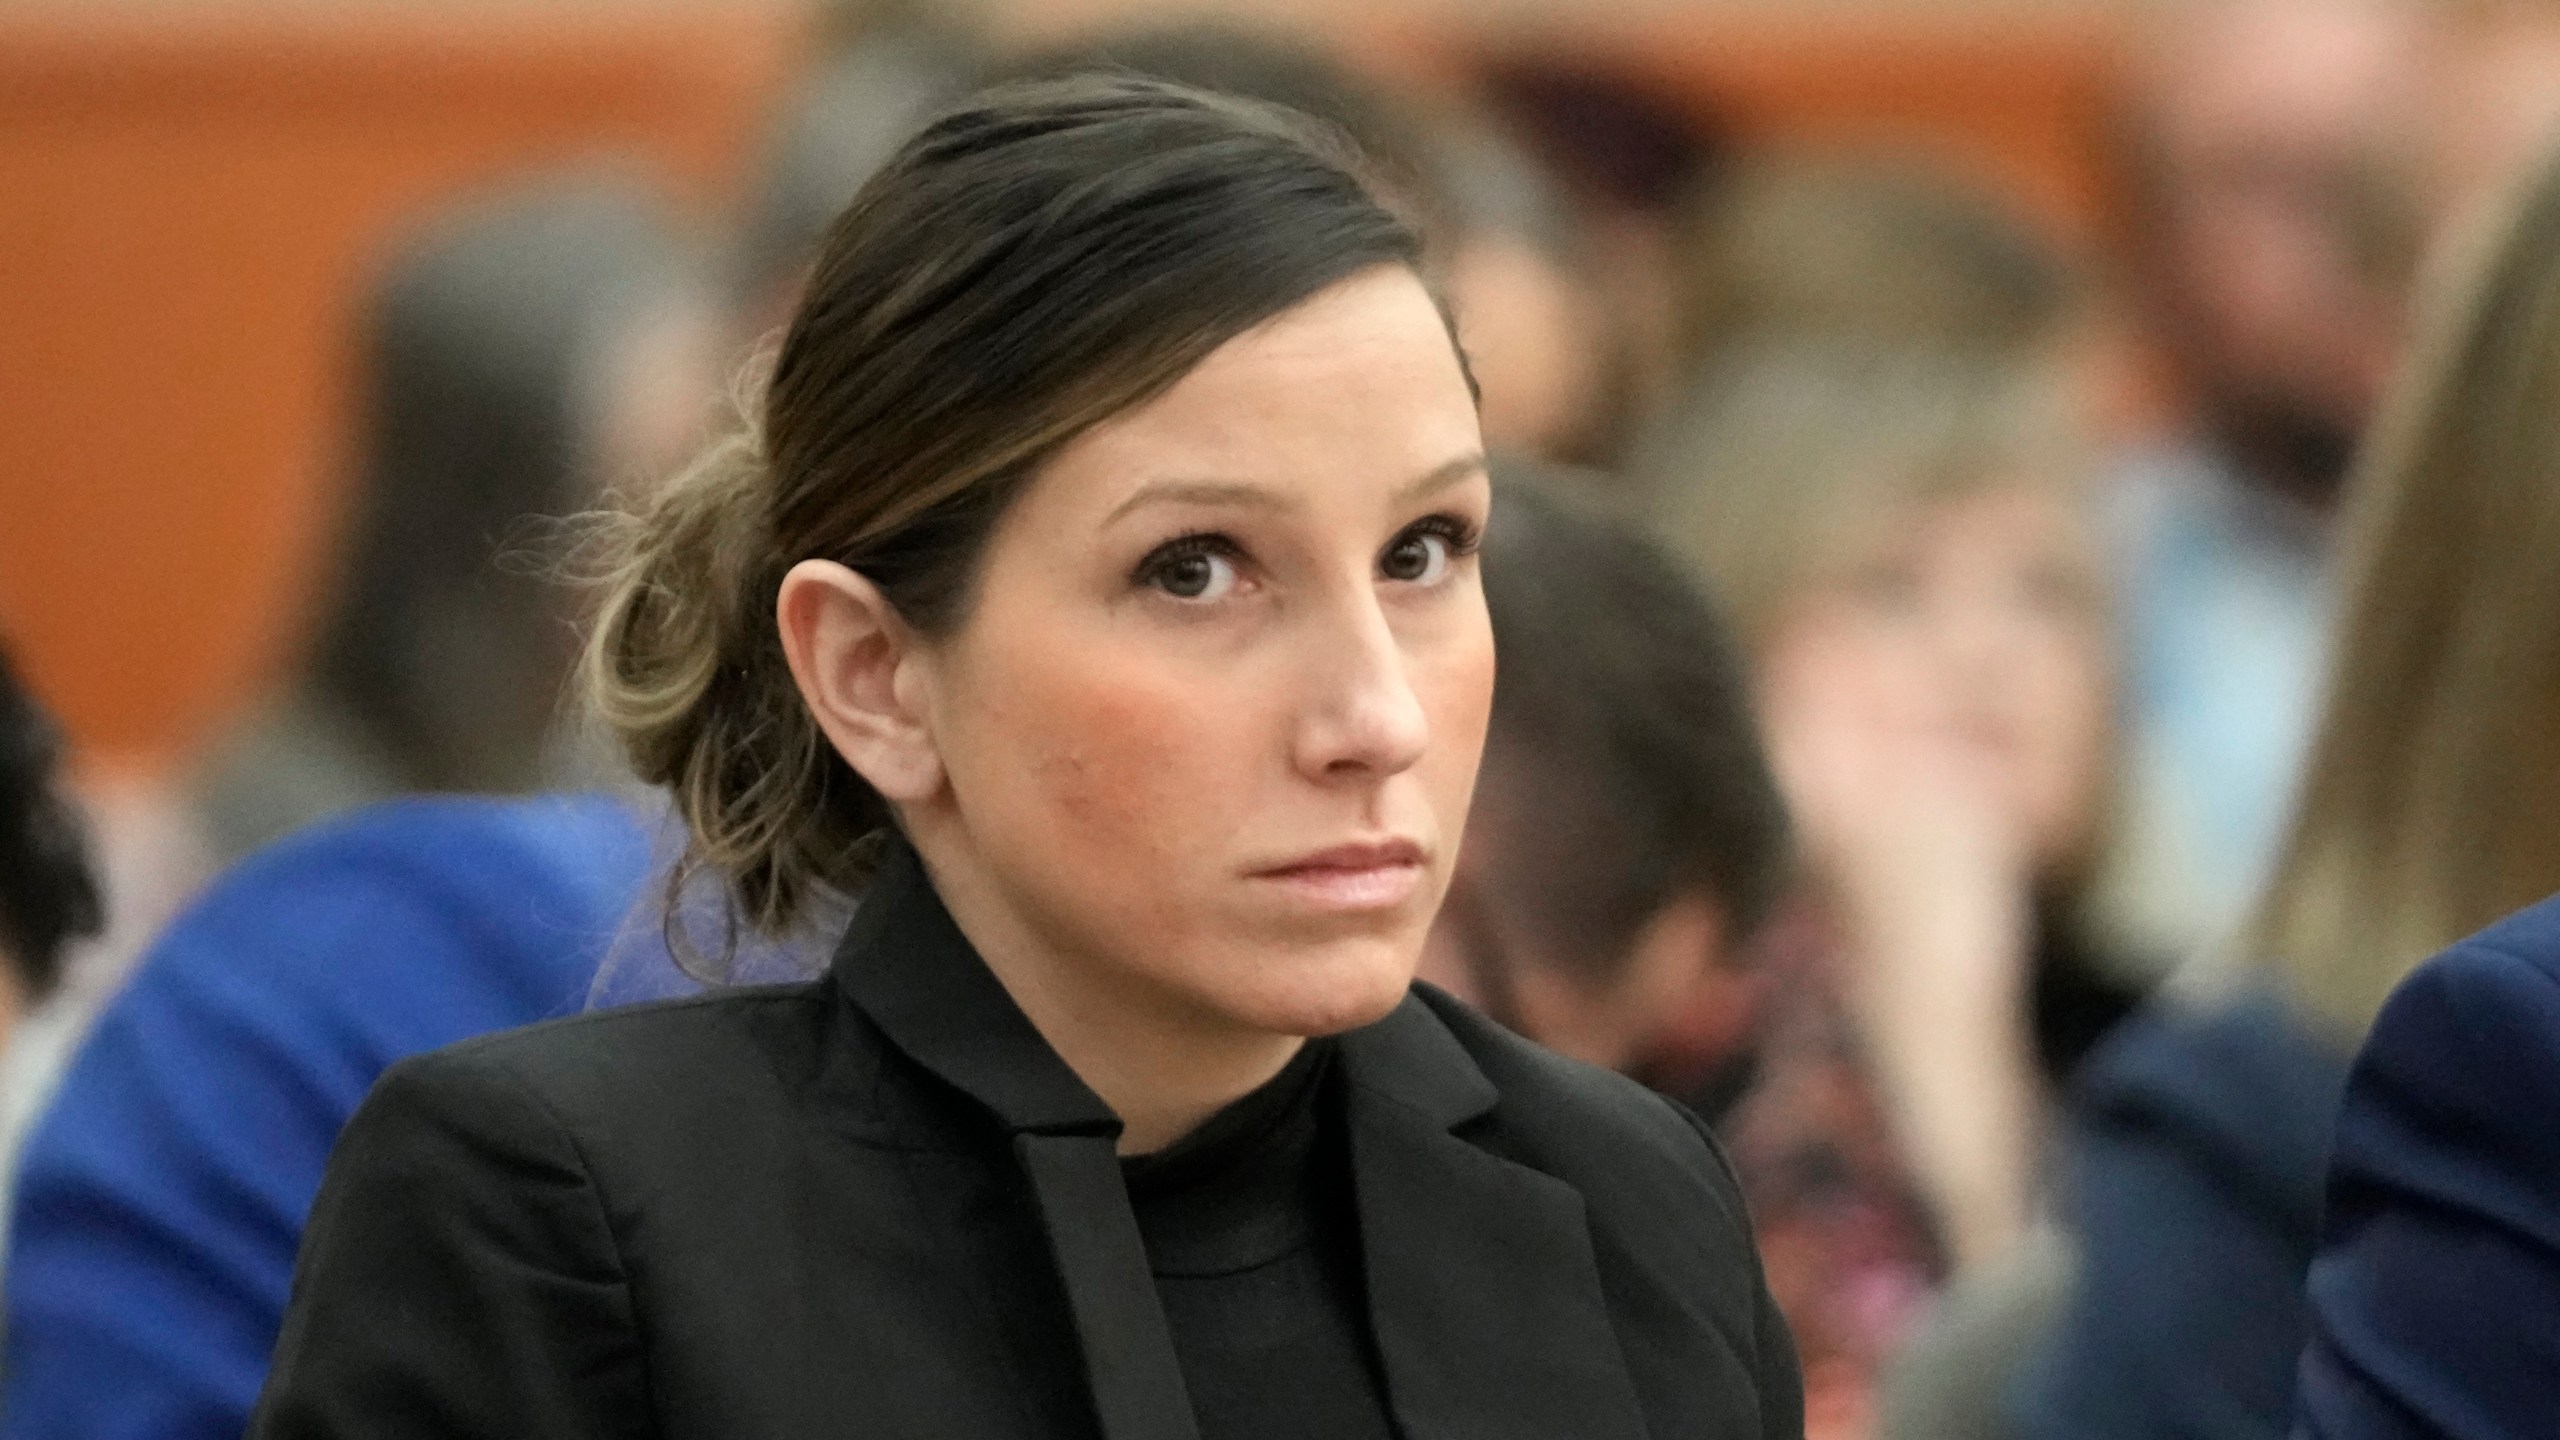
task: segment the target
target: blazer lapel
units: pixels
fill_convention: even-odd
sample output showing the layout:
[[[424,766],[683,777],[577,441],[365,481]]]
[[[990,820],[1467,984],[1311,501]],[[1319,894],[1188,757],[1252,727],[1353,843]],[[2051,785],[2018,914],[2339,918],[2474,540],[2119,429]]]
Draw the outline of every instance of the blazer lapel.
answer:
[[[963,935],[935,894],[919,858],[903,844],[891,847],[833,962],[838,989],[906,1056],[983,1106],[1007,1132],[1040,1218],[1082,1352],[1101,1440],[1198,1440],[1196,1420],[1115,1154],[1121,1122],[1049,1046]]]
[[[1451,1129],[1493,1109],[1497,1093],[1448,1030],[1418,999],[1410,997],[1388,1018],[1342,1038],[1349,1142],[1372,1322],[1392,1406],[1408,1440],[1646,1440],[1646,1424],[1602,1295],[1582,1197],[1566,1183],[1460,1140]]]

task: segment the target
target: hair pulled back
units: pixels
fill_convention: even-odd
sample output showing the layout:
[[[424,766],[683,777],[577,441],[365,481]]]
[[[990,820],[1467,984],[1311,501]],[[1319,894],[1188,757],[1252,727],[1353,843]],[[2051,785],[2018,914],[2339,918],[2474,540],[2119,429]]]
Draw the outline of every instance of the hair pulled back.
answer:
[[[833,559],[867,576],[920,635],[943,636],[965,620],[977,561],[1007,505],[1050,456],[1091,426],[1165,391],[1222,343],[1342,280],[1382,263],[1420,267],[1420,236],[1380,200],[1349,143],[1288,110],[1131,77],[1087,75],[988,90],[930,124],[865,185],[830,231],[762,395],[742,406],[741,424],[605,533],[604,593],[587,660],[592,699],[643,780],[668,787],[690,834],[670,892],[706,869],[726,881],[732,919],[777,936],[809,916],[812,901],[858,888],[895,816],[828,744],[796,693],[779,641],[775,610],[784,573],[803,558]]]

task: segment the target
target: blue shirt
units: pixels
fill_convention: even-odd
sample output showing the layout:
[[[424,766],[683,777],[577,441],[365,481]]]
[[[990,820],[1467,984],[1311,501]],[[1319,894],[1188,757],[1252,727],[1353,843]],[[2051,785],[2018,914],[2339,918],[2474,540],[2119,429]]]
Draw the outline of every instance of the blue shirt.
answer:
[[[338,1129],[392,1061],[475,1035],[579,1011],[604,954],[626,930],[652,861],[649,832],[632,810],[602,796],[524,799],[418,799],[387,804],[291,838],[233,869],[173,923],[101,1016],[22,1156],[6,1273],[6,1383],[0,1438],[238,1437],[259,1392],[287,1299],[300,1234]]]
[[[2318,700],[2332,606],[2327,535],[2315,517],[2252,489],[2207,451],[2189,449],[2145,453],[2111,476],[2107,530],[2122,569],[2127,825],[2135,869],[2162,892],[2142,921],[2151,942],[2179,952],[2218,936],[2254,895],[2279,839]]]

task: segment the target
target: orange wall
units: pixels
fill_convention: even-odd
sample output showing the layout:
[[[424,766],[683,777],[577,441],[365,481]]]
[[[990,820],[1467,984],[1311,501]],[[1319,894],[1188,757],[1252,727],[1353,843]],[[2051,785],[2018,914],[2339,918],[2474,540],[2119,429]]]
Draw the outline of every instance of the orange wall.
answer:
[[[601,16],[535,12],[471,19],[431,8],[211,14],[0,10],[0,599],[0,627],[31,680],[94,757],[150,763],[204,739],[286,661],[336,519],[346,444],[351,328],[374,258],[402,225],[456,192],[532,167],[608,151],[631,152],[695,201],[725,199],[796,45],[797,13],[782,6],[732,3]]]

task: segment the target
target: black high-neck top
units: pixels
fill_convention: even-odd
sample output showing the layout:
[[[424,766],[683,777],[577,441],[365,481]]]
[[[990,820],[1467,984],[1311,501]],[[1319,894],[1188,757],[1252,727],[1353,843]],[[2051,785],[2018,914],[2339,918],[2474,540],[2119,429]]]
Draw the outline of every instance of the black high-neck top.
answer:
[[[1167,1149],[1121,1163],[1133,1210],[1203,1440],[1297,1440],[1310,1434],[1347,1440],[1390,1440],[1394,1435],[1368,1330],[1338,1098],[1333,1095],[1333,1045],[1311,1042],[1278,1075]]]

